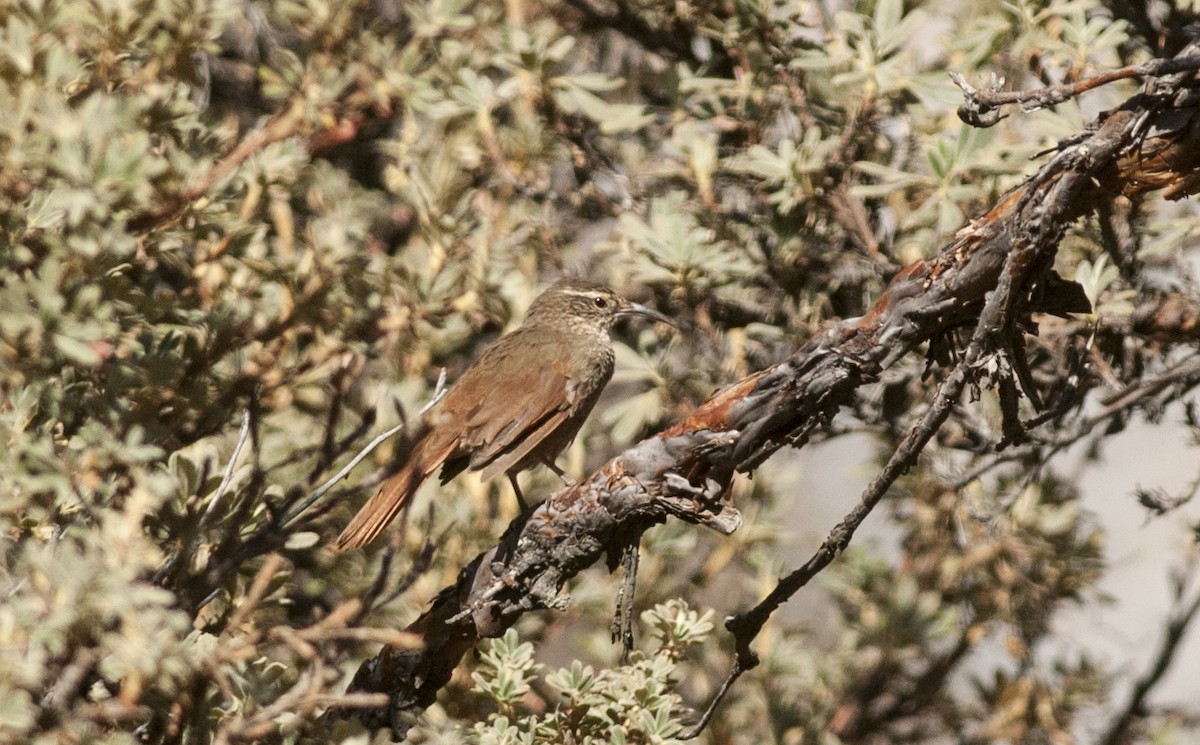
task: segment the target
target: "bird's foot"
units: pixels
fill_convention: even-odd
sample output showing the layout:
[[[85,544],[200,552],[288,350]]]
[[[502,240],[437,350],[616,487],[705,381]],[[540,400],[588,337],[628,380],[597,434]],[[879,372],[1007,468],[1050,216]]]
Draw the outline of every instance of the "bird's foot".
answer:
[[[568,488],[576,486],[578,482],[573,478],[560,469],[554,461],[550,459],[545,459],[544,464],[558,476]]]

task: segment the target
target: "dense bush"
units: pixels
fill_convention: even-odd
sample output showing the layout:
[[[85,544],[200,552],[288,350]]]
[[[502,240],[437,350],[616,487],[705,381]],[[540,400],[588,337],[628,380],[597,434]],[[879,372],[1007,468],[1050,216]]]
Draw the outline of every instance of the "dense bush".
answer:
[[[379,643],[407,644],[402,629],[515,515],[509,486],[466,477],[426,490],[390,546],[340,556],[327,548],[381,471],[403,455],[403,437],[390,441],[299,520],[289,513],[381,429],[406,420],[430,399],[441,367],[452,381],[484,344],[516,325],[538,290],[563,273],[596,278],[681,319],[680,333],[621,328],[612,393],[559,463],[578,475],[687,412],[717,387],[778,360],[831,320],[860,315],[904,264],[933,255],[947,238],[1032,170],[1031,159],[1138,89],[1135,79],[981,130],[960,123],[948,69],[979,83],[995,73],[1017,89],[1059,83],[1179,51],[1195,11],[1188,3],[1154,3],[1155,15],[1096,0],[996,3],[525,2],[30,0],[3,5],[0,53],[0,546],[0,742],[364,741],[354,720],[321,720],[329,706],[380,706],[380,696],[342,695],[350,676]],[[1101,729],[1111,742],[1183,739],[1199,712],[1161,712],[1144,701],[1160,677],[1128,694],[1116,684],[1138,674],[1059,653],[1051,620],[1065,604],[1101,602],[1093,586],[1106,567],[1105,536],[1051,456],[1089,436],[1094,451],[1140,411],[1196,428],[1195,332],[1133,334],[1139,310],[1172,292],[1195,314],[1196,289],[1187,272],[1200,222],[1190,207],[1120,199],[1078,224],[1059,249],[1058,270],[1087,289],[1096,309],[1089,319],[1046,320],[1027,350],[1039,390],[1061,395],[1083,357],[1101,361],[1087,379],[1149,392],[1098,418],[1083,395],[1058,412],[1051,435],[995,455],[1002,419],[993,392],[963,405],[889,504],[900,546],[894,553],[855,547],[831,571],[825,587],[838,624],[824,633],[775,621],[757,643],[765,663],[740,681],[702,736],[712,742],[1064,742]],[[641,549],[639,647],[625,664],[607,637],[615,583],[599,572],[578,577],[567,614],[533,614],[464,667],[414,729],[414,739],[490,742],[668,742],[689,728],[729,665],[709,605],[728,613],[756,601],[790,565],[777,516],[803,507],[803,491],[767,464],[733,489],[747,524],[727,539],[675,522],[650,532]],[[884,453],[903,435],[930,391],[924,359],[900,363],[820,436],[870,431]],[[1146,627],[1184,630],[1197,609],[1181,580],[1179,614]],[[1142,500],[1160,513],[1186,502],[1148,489]],[[558,481],[542,469],[521,477],[544,497]]]

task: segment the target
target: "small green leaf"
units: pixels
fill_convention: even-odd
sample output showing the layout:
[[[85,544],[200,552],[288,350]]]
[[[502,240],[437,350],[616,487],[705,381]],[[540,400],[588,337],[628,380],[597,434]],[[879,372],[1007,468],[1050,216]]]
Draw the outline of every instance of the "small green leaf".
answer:
[[[316,532],[306,531],[297,533],[289,536],[285,544],[285,548],[292,550],[301,550],[309,548],[316,545],[320,540],[320,534]]]
[[[92,366],[98,364],[102,358],[90,344],[56,332],[53,336],[55,347],[66,357],[75,363],[87,366]]]

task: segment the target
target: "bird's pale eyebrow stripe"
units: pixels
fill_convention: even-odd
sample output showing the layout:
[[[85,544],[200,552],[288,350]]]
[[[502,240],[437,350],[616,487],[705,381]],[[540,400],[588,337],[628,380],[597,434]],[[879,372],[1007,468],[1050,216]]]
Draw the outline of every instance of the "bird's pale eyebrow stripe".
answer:
[[[562,294],[575,296],[577,297],[590,298],[596,295],[602,295],[607,294],[600,290],[568,290],[561,290]]]

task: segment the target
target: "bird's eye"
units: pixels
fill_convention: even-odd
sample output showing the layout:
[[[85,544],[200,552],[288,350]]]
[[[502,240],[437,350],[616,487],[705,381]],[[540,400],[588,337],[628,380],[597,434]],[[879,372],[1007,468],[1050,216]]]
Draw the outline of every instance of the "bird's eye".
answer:
[[[608,302],[605,298],[601,296],[594,297],[594,302],[597,308],[602,308],[600,309],[607,308]]]

